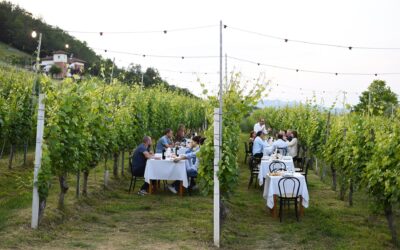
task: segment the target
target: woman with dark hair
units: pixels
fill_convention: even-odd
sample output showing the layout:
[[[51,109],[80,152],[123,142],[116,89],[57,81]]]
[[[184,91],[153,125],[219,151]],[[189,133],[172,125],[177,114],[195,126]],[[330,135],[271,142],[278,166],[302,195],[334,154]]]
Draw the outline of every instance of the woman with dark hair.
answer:
[[[296,130],[290,132],[290,136],[292,139],[291,141],[287,142],[288,144],[288,154],[293,157],[294,160],[297,156],[298,146],[298,141],[297,137],[298,135]]]
[[[196,156],[196,155],[200,150],[200,146],[202,141],[204,142],[203,138],[200,137],[202,136],[194,136],[190,144],[190,149],[185,153],[174,159],[174,162],[177,162],[181,160],[185,160],[186,172],[187,170],[187,176],[191,178],[190,184],[190,188],[194,188],[195,184],[194,178],[197,177],[198,172],[199,161]],[[176,194],[177,194],[179,187],[180,181],[176,181],[167,187],[172,192]]]
[[[186,131],[185,126],[186,125],[180,124],[178,127],[175,138],[175,143],[179,143],[186,142],[185,135]]]
[[[249,143],[253,143],[255,138],[256,138],[256,132],[254,131],[252,131],[250,132]]]

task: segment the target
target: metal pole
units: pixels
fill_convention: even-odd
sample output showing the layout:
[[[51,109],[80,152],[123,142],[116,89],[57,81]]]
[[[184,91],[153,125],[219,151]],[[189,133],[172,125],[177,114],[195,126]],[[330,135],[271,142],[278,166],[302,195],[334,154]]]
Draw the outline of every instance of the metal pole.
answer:
[[[222,84],[223,80],[222,73],[223,58],[222,51],[222,21],[220,21],[220,71],[219,69],[220,77],[219,88],[220,86],[219,95],[219,109],[215,109],[214,114],[214,154],[215,152],[214,159],[214,245],[219,248],[220,244],[220,191],[218,175],[219,168],[219,164],[222,158],[222,132],[223,134],[222,125],[222,118],[223,98],[222,100],[223,95],[223,91]],[[218,128],[215,127],[218,125]]]
[[[113,59],[113,63],[112,68],[110,80],[110,85],[112,83],[113,75],[114,68],[115,62],[115,56]]]
[[[36,146],[35,152],[34,173],[32,204],[32,213],[31,228],[35,229],[38,227],[39,217],[39,204],[40,202],[38,190],[38,174],[41,166],[42,150],[42,145],[44,126],[45,105],[43,102],[44,94],[39,94],[39,104],[37,122]]]
[[[370,108],[371,102],[371,93],[369,90],[368,95],[369,96],[368,99],[369,97],[368,102],[368,115],[370,115],[371,106]]]
[[[39,63],[40,65],[40,55],[41,45],[42,37],[42,33],[39,33],[39,39],[37,51],[36,63],[36,67],[35,71],[37,74],[40,68]]]
[[[141,91],[143,89],[144,83],[144,73],[142,73],[141,80]]]
[[[225,52],[225,82],[227,86],[228,84],[228,77],[227,62],[227,55]]]

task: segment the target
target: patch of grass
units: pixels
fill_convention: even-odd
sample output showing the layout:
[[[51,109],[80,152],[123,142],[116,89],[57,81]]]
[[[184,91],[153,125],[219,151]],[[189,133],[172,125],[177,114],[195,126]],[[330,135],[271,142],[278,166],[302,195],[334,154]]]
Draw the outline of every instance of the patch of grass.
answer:
[[[134,192],[128,195],[129,177],[112,178],[108,190],[103,189],[103,164],[89,174],[89,197],[75,198],[75,176],[68,176],[70,188],[66,196],[66,208],[62,211],[57,209],[59,186],[55,177],[48,201],[45,216],[38,230],[30,230],[30,206],[31,188],[17,188],[16,176],[27,178],[32,175],[32,169],[20,166],[9,172],[3,159],[0,163],[0,171],[6,174],[0,175],[0,227],[0,248],[37,249],[69,249],[74,248],[101,249],[213,249],[212,242],[213,232],[212,219],[213,201],[211,196],[205,197],[198,194],[191,196],[180,197],[162,190],[154,195],[140,197]],[[355,193],[354,206],[350,208],[347,203],[337,199],[337,194],[312,171],[309,175],[310,206],[305,211],[305,215],[298,223],[295,218],[293,209],[284,212],[284,219],[281,224],[277,218],[272,218],[267,210],[259,188],[247,188],[249,174],[248,167],[240,161],[240,183],[235,193],[226,204],[230,212],[222,227],[221,242],[222,249],[393,249],[384,216],[379,214],[368,220],[370,214],[364,193],[360,191]],[[243,148],[241,148],[239,157],[243,159]],[[106,166],[111,169],[113,163],[109,161]],[[137,188],[143,183],[136,183]]]

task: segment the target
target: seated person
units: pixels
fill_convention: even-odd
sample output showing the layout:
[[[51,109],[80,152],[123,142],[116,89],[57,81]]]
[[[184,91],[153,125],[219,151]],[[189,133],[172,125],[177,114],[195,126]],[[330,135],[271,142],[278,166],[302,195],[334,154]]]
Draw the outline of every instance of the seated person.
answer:
[[[173,147],[172,139],[173,133],[172,129],[169,128],[165,130],[164,135],[158,141],[156,147],[156,153],[162,153],[163,150],[169,148]]]
[[[182,124],[180,124],[177,131],[175,138],[175,144],[185,143],[186,142],[185,133],[185,126]]]
[[[133,169],[131,169],[132,173],[134,176],[143,177],[145,171],[147,160],[154,157],[154,155],[150,150],[152,143],[151,137],[147,136],[144,136],[143,141],[134,151],[133,155],[132,162]],[[148,191],[149,185],[146,181],[140,189],[138,193],[140,195],[146,195]]]
[[[288,154],[293,157],[294,161],[296,159],[298,150],[298,146],[297,131],[291,131],[288,137],[289,138],[291,138],[291,140],[287,139],[289,140],[288,145]]]
[[[252,131],[250,132],[249,143],[253,143],[256,137],[256,132],[254,131]]]
[[[194,136],[190,144],[190,149],[184,154],[174,159],[174,162],[177,162],[181,160],[185,160],[185,164],[187,173],[187,176],[191,178],[190,184],[190,188],[194,188],[195,184],[194,177],[196,177],[198,172],[197,171],[199,165],[199,161],[196,156],[196,155],[200,150],[200,144],[205,141],[203,140],[202,140],[201,136]],[[170,191],[176,194],[177,193],[179,189],[180,181],[176,180],[178,181],[176,181],[170,185],[168,187]]]
[[[274,152],[278,150],[284,150],[287,155],[288,147],[288,143],[282,139],[284,139],[284,134],[280,132],[280,133],[277,134],[277,140],[273,142],[272,147],[272,149]],[[282,151],[281,153],[283,153]]]
[[[262,158],[263,156],[264,149],[266,146],[265,141],[264,143],[265,137],[265,135],[263,131],[262,130],[257,132],[256,137],[254,140],[253,145],[253,150],[252,152],[254,157],[258,158]]]

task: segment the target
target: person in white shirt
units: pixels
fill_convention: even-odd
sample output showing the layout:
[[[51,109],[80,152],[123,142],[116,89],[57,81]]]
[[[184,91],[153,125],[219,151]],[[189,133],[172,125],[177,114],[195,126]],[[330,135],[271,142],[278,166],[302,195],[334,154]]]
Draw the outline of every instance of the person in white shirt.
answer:
[[[282,134],[284,133],[278,133],[277,138],[277,139],[272,145],[273,151],[276,151],[277,149],[282,150],[287,152],[280,152],[283,153],[287,153],[288,149],[288,143],[283,140],[284,135]]]
[[[290,132],[289,136],[291,139],[291,140],[287,142],[288,146],[288,155],[292,156],[294,160],[296,158],[298,150],[298,146],[297,131],[288,131],[289,134]]]
[[[268,130],[269,131],[271,130],[270,128],[267,130],[265,127],[265,120],[261,118],[260,118],[259,122],[254,125],[254,129],[253,129],[255,133],[258,133],[259,131],[263,131],[264,134],[268,134]]]

